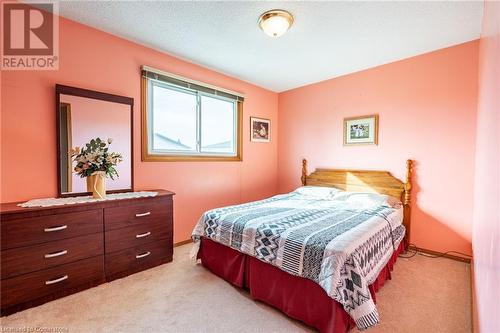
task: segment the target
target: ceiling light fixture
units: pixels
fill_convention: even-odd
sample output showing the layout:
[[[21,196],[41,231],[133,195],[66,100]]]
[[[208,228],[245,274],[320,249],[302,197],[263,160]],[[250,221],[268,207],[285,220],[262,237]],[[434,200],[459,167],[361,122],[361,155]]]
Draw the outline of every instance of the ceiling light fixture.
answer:
[[[272,37],[279,37],[285,33],[292,25],[294,21],[292,14],[287,11],[278,9],[277,9],[267,11],[260,16],[258,23],[260,28],[268,35]]]

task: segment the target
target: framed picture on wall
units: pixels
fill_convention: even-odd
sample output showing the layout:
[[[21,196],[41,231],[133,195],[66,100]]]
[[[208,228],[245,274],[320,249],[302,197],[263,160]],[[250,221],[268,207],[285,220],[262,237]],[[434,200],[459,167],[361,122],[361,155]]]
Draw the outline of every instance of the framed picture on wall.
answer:
[[[348,118],[344,118],[344,145],[378,145],[378,115],[367,115],[369,116],[364,116]]]
[[[270,142],[270,137],[271,125],[270,120],[261,118],[252,117],[250,118],[251,124],[250,123],[251,133],[251,141],[256,142]]]

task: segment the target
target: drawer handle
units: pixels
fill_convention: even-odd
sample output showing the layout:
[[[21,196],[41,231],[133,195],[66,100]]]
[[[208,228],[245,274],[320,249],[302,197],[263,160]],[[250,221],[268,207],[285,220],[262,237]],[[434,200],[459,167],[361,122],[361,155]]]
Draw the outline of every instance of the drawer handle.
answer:
[[[51,258],[61,256],[66,254],[69,252],[66,250],[62,250],[62,251],[46,254],[43,256],[46,258]]]
[[[136,255],[136,259],[138,259],[146,257],[150,255],[152,253],[148,251],[149,252],[144,252],[146,253]]]
[[[137,217],[142,217],[147,216],[151,214],[152,213],[148,211],[149,212],[142,213],[138,213],[134,215]]]
[[[48,280],[44,282],[46,283],[44,284],[49,285],[61,282],[67,279],[68,279],[68,275],[66,275],[62,276],[62,277],[51,280]]]
[[[67,229],[67,225],[61,225],[63,226],[58,226],[46,228],[44,228],[44,232],[51,232],[58,231],[62,230]]]
[[[148,232],[142,234],[138,234],[137,233],[136,238],[141,238],[149,236],[149,235],[152,233],[148,231]]]

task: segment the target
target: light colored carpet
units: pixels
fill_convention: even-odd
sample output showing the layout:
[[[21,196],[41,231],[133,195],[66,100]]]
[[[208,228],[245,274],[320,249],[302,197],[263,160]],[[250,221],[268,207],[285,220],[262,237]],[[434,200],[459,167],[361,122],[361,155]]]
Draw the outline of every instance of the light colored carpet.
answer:
[[[3,332],[39,328],[65,328],[61,332],[224,332],[311,332],[315,331],[296,321],[290,319],[278,311],[262,303],[253,301],[246,292],[237,289],[212,274],[200,265],[194,265],[187,259],[191,244],[175,248],[175,262],[164,265],[21,312],[2,318]],[[367,332],[433,332],[470,332],[471,330],[469,265],[447,259],[432,259],[416,256],[410,259],[399,258],[393,273],[393,279],[387,282],[377,295],[381,324]],[[44,330],[54,332],[58,330]]]

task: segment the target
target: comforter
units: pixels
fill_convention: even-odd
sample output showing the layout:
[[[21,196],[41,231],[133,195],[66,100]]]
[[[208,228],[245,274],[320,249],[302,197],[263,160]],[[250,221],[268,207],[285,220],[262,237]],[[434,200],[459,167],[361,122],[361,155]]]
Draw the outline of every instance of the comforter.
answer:
[[[376,325],[379,321],[379,316],[368,287],[376,278],[404,237],[405,230],[402,224],[402,208],[383,205],[358,205],[355,200],[351,205],[344,194],[343,200],[329,199],[325,200],[293,192],[264,200],[238,205],[215,209],[205,212],[195,227],[192,236],[196,246],[201,237],[205,237],[275,266],[290,274],[312,280],[322,287],[329,296],[343,305],[344,310],[354,319],[359,330]]]

